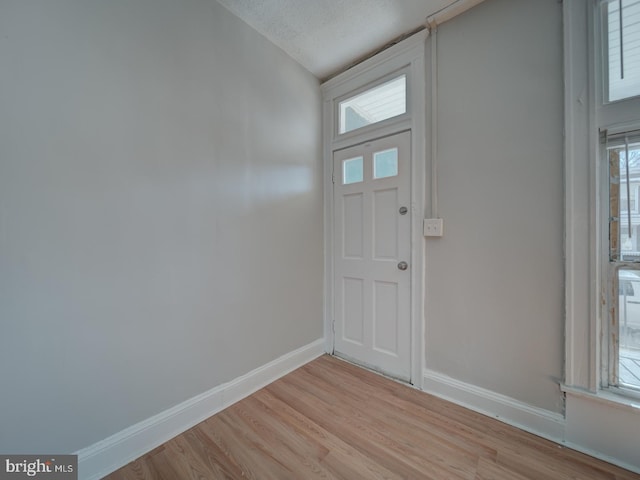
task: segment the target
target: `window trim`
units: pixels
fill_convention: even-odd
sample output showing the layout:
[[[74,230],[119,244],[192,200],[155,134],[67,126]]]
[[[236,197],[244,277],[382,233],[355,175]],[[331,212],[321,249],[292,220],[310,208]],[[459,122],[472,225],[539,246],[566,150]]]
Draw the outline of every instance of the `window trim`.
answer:
[[[595,82],[593,23],[593,0],[564,0],[563,5],[563,27],[565,91],[565,270],[565,372],[563,388],[578,389],[594,393],[598,392],[599,376],[598,359],[600,355],[600,344],[597,340],[600,323],[600,265],[598,261],[600,221],[596,213],[599,199],[596,188],[601,174],[597,166],[595,153],[598,146],[595,119],[595,100],[597,93]]]

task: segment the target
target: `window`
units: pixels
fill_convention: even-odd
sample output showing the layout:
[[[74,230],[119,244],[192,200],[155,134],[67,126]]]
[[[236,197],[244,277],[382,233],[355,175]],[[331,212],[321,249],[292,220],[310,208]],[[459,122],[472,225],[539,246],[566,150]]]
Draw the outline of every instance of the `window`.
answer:
[[[609,298],[610,307],[609,340],[609,386],[640,391],[640,243],[637,238],[640,233],[640,215],[638,215],[638,189],[640,182],[640,131],[628,130],[617,134],[608,132],[603,135],[605,142],[603,157],[607,160],[609,175],[609,224],[608,247],[609,251],[608,276],[614,284],[613,291],[617,292],[617,298]]]
[[[339,112],[339,118],[338,125],[340,134],[342,134],[401,115],[407,112],[406,91],[406,75],[404,74],[385,82],[356,95],[339,102],[338,106]]]
[[[397,176],[398,174],[398,151],[397,147],[392,149],[386,150],[374,153],[373,158],[374,161],[373,166],[374,173],[372,178],[376,179]]]
[[[631,178],[628,182],[624,177],[620,179],[623,188],[620,188],[620,211],[628,216],[638,213],[638,179]],[[633,167],[637,168],[635,165]]]
[[[603,12],[603,25],[606,31],[604,52],[605,56],[607,80],[607,97],[609,101],[615,101],[635,96],[640,95],[640,0],[613,0],[606,2]]]
[[[343,184],[345,185],[355,183],[362,182],[364,177],[364,172],[363,157],[361,156],[356,158],[348,159],[343,161]]]
[[[398,148],[390,149],[374,152],[372,157],[373,169],[373,180],[397,176],[398,174]],[[361,156],[342,160],[342,184],[346,185],[363,182],[364,180],[364,157]],[[368,181],[371,174],[370,162],[367,161]]]
[[[620,268],[617,272],[618,288],[618,306],[616,317],[619,327],[619,340],[618,359],[615,363],[617,370],[617,386],[637,390],[640,384],[640,270]]]
[[[640,197],[640,111],[634,103],[640,93],[640,0],[604,0],[600,2],[601,74],[602,94],[596,113],[601,141],[599,160],[607,172],[607,181],[600,184],[602,204],[603,248],[606,266],[603,270],[602,284],[607,293],[607,308],[603,310],[603,363],[607,377],[602,380],[602,387],[618,388],[623,393],[640,393],[640,239]]]
[[[640,226],[640,217],[638,213],[638,191],[640,183],[640,132],[637,133],[637,137],[632,135],[633,131],[618,135],[606,135],[606,151],[605,155],[608,159],[609,175],[609,208],[610,212],[609,225],[609,239],[610,259],[616,261],[640,261],[640,242],[638,242],[637,234]]]

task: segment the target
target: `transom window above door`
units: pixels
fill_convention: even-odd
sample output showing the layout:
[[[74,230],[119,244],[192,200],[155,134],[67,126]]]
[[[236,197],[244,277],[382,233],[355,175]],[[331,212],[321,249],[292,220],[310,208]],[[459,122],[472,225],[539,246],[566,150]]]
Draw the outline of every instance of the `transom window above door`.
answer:
[[[405,114],[407,110],[407,74],[403,74],[384,82],[339,102],[338,107],[338,133],[342,134],[395,117]]]

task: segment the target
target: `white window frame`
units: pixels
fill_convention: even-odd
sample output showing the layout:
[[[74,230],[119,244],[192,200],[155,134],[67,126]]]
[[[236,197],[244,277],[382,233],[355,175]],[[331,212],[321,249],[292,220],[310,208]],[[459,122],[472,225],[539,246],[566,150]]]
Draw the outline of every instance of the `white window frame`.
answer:
[[[405,131],[411,130],[411,232],[411,264],[415,266],[411,271],[411,382],[416,388],[423,389],[424,357],[424,242],[422,222],[426,212],[426,145],[427,141],[425,47],[428,31],[423,30],[322,84],[323,106],[324,215],[325,266],[324,271],[325,298],[324,315],[325,352],[332,353],[334,345],[333,316],[334,307],[333,274],[333,152],[374,139]],[[339,135],[339,102],[402,74],[406,73],[406,92],[407,112],[401,115],[347,132]]]
[[[563,6],[564,17],[565,83],[565,294],[566,305],[565,344],[565,391],[577,390],[600,394],[605,391],[617,394],[607,398],[613,401],[625,403],[624,397],[634,394],[622,389],[608,388],[611,357],[609,304],[617,295],[610,294],[611,279],[608,258],[608,196],[603,196],[608,190],[608,171],[602,157],[599,130],[637,123],[640,110],[640,97],[605,103],[604,78],[599,73],[604,61],[602,49],[601,10],[602,0],[565,0]]]

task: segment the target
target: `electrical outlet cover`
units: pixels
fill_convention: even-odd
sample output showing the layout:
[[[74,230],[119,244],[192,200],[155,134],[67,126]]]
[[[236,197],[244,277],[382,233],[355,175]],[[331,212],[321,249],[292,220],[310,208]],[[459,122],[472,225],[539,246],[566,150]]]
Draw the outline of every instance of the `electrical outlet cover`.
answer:
[[[443,218],[433,218],[431,219],[424,219],[423,226],[424,236],[431,237],[443,237]]]

